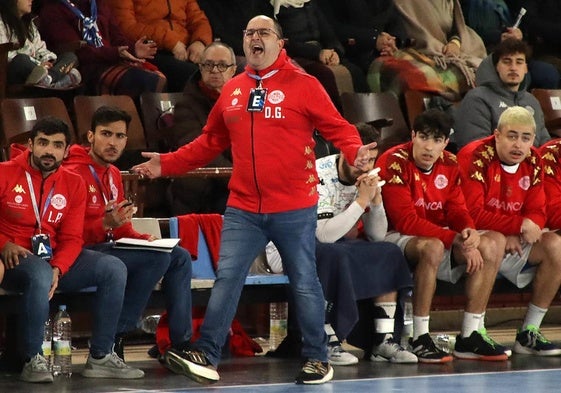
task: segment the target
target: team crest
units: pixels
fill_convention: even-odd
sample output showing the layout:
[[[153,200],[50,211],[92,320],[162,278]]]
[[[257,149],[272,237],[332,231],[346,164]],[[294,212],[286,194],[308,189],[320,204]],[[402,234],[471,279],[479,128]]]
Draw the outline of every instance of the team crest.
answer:
[[[446,176],[442,174],[440,174],[436,176],[434,183],[436,188],[439,189],[444,189],[448,184],[448,180]]]
[[[60,194],[55,194],[51,199],[51,204],[56,210],[60,210],[66,207],[67,203],[67,201],[64,195]]]
[[[530,186],[530,180],[529,176],[523,176],[519,181],[519,187],[523,189],[524,190],[528,190]]]
[[[23,200],[23,197],[20,195],[16,195],[16,198],[15,196],[14,200],[17,204],[21,204]]]
[[[239,100],[237,99],[239,98],[236,98],[232,99],[231,105],[233,106],[237,105]]]
[[[270,103],[275,105],[280,103],[285,100],[285,95],[282,91],[278,90],[274,90],[268,94],[267,99]]]

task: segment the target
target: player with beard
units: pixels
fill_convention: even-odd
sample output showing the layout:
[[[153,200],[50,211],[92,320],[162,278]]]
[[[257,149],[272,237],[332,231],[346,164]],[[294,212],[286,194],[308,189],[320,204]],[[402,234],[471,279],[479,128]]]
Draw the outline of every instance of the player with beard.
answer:
[[[500,115],[509,107],[516,106],[526,107],[532,114],[536,124],[536,134],[534,140],[534,146],[540,146],[549,140],[550,136],[545,126],[543,112],[537,99],[526,90],[530,82],[525,77],[528,71],[527,64],[530,51],[528,45],[523,41],[512,38],[508,38],[500,43],[492,54],[483,60],[476,73],[476,87],[469,91],[462,100],[460,105],[454,112],[455,121],[454,132],[450,138],[452,143],[455,143],[459,149],[474,140],[490,136],[497,126]]]
[[[126,284],[126,267],[117,258],[82,248],[82,237],[86,196],[85,187],[80,177],[60,166],[68,151],[71,135],[67,125],[59,119],[48,117],[38,121],[31,132],[27,148],[13,149],[11,161],[0,163],[0,257],[6,271],[2,287],[22,293],[21,311],[19,315],[19,326],[21,337],[20,350],[24,366],[19,379],[28,382],[53,382],[53,377],[42,352],[44,325],[49,315],[49,301],[55,290],[74,292],[87,287],[98,287],[93,306],[93,322],[90,352],[85,366],[93,372],[91,377],[124,378],[141,378],[144,373],[127,365],[114,354],[112,347]]]
[[[112,164],[120,157],[126,145],[128,127],[132,118],[127,112],[113,107],[102,106],[94,112],[87,136],[90,147],[73,145],[64,166],[68,169],[78,173],[85,182],[84,188],[87,192],[83,237],[86,248],[114,256],[124,263],[128,272],[126,290],[115,339],[115,351],[123,360],[124,356],[124,339],[127,333],[135,329],[153,289],[162,276],[168,314],[171,345],[174,350],[181,351],[186,349],[192,334],[191,307],[191,259],[189,253],[177,245],[171,253],[145,250],[119,249],[113,248],[113,241],[124,237],[153,240],[154,236],[139,233],[133,229],[131,222],[135,207],[125,197],[121,174],[118,168]]]

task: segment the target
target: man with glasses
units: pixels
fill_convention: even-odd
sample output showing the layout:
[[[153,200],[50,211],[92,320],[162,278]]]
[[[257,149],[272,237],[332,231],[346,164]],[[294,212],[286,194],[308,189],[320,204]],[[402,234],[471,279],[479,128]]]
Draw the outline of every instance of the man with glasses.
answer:
[[[172,126],[164,131],[169,149],[174,150],[192,141],[201,134],[210,112],[219,96],[223,86],[234,76],[236,69],[236,60],[233,50],[226,44],[219,42],[213,42],[204,50],[199,63],[200,77],[191,78],[184,89],[182,98],[175,104]],[[228,195],[227,179],[217,178],[180,178],[170,184],[172,215],[178,215],[192,213],[223,213]],[[207,167],[232,167],[231,152],[227,150],[213,160]]]
[[[543,229],[546,223],[546,196],[544,186],[544,176],[551,173],[551,156],[544,150],[547,166],[542,162],[539,152],[532,146],[536,137],[536,122],[531,111],[519,106],[514,106],[505,110],[501,115],[492,136],[471,143],[462,148],[458,154],[463,189],[470,212],[479,229],[499,231],[506,236],[505,254],[498,272],[520,289],[532,283],[532,297],[524,320],[516,336],[513,352],[539,356],[561,356],[561,349],[543,336],[540,331],[540,325],[561,284],[561,238],[557,233]]]
[[[368,163],[369,154],[375,143],[363,146],[356,128],[343,119],[318,81],[293,65],[283,49],[282,31],[276,20],[260,15],[250,20],[242,36],[247,63],[246,70],[226,84],[210,114],[202,135],[176,152],[166,154],[142,153],[151,160],[132,168],[135,172],[153,178],[163,175],[181,174],[206,164],[224,150],[231,147],[234,165],[227,208],[224,217],[217,276],[201,329],[201,338],[194,343],[191,351],[167,353],[165,360],[170,366],[180,368],[185,375],[199,382],[211,383],[220,380],[216,369],[250,265],[270,240],[279,249],[294,297],[293,310],[301,328],[303,339],[302,355],[306,360],[295,382],[302,384],[319,384],[332,380],[333,370],[327,361],[327,337],[324,331],[324,299],[315,264],[315,235],[318,197],[313,138],[313,129],[317,128],[340,149],[355,166],[362,168]]]

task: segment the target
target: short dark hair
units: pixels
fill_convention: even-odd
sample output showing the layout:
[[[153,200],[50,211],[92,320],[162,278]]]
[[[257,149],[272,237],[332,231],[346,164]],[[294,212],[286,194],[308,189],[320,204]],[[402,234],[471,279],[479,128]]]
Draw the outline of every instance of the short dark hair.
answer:
[[[359,122],[354,124],[358,131],[361,139],[361,143],[365,145],[374,142],[379,142],[380,140],[381,134],[380,130],[375,127],[371,124],[367,122]]]
[[[492,55],[492,60],[495,67],[499,61],[501,57],[518,53],[522,53],[525,57],[527,63],[531,55],[531,51],[530,48],[526,42],[515,38],[508,38],[499,43],[496,47]]]
[[[71,144],[72,139],[72,135],[70,131],[69,126],[62,120],[56,117],[52,116],[47,116],[37,121],[37,123],[33,127],[30,133],[30,137],[33,142],[38,135],[39,131],[48,136],[60,133],[64,134],[65,140],[67,145]]]
[[[453,118],[445,112],[438,109],[430,109],[421,113],[414,119],[413,130],[416,133],[420,132],[433,137],[442,137],[449,138],[453,124]]]
[[[127,132],[132,118],[129,113],[117,107],[109,106],[103,106],[99,107],[92,116],[91,123],[91,131],[95,133],[95,128],[99,125],[105,125],[119,121],[124,121],[126,125]]]

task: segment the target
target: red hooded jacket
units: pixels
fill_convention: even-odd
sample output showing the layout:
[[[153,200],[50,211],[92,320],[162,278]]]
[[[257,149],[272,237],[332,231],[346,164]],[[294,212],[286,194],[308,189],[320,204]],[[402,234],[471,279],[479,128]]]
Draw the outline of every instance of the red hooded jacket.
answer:
[[[261,83],[267,91],[263,110],[259,112],[247,111],[251,88],[256,88],[256,80],[248,75],[256,72],[246,65],[245,72],[227,82],[210,114],[202,135],[175,152],[161,155],[162,176],[184,173],[195,168],[204,166],[225,149],[231,147],[233,158],[233,172],[229,187],[230,191],[228,205],[243,210],[256,213],[275,213],[315,206],[318,200],[313,135],[314,127],[342,150],[349,162],[354,162],[358,150],[362,144],[356,128],[343,119],[318,81],[293,65],[283,49],[277,60],[267,69],[260,71],[258,75],[265,76]]]
[[[85,244],[89,245],[106,242],[106,231],[103,225],[106,201],[114,200],[118,203],[125,199],[124,191],[121,174],[118,168],[114,165],[110,165],[106,167],[95,163],[89,154],[89,148],[77,145],[72,145],[69,154],[63,164],[67,169],[79,174],[86,184],[84,190],[87,190],[87,196],[83,237]],[[151,236],[147,234],[141,234],[134,230],[130,222],[112,230],[115,240],[125,237],[147,239]],[[93,168],[99,181],[93,176],[90,166]]]
[[[8,161],[0,163],[0,250],[4,247],[7,242],[12,242],[31,251],[31,237],[38,233],[37,224],[32,203],[31,194],[27,179],[26,172],[30,174],[40,214],[44,211],[46,197],[53,193],[41,219],[41,232],[50,236],[50,240],[53,251],[53,256],[50,261],[51,265],[59,268],[62,274],[66,273],[82,250],[82,236],[86,195],[84,185],[80,177],[64,168],[60,168],[43,180],[41,171],[32,168],[29,162],[30,151],[26,150]]]

